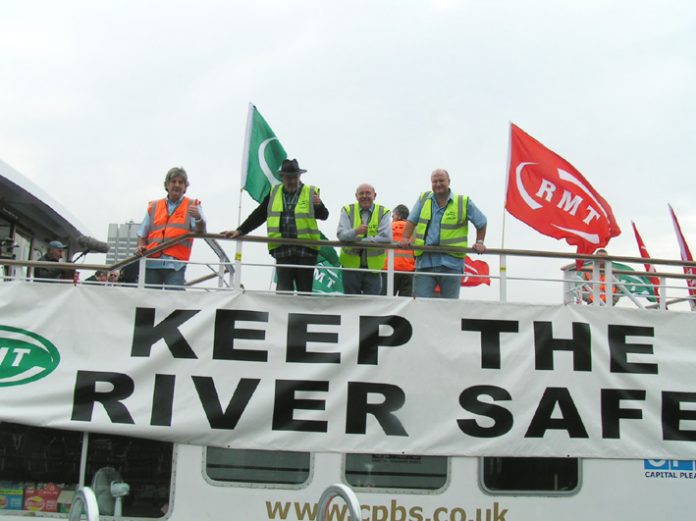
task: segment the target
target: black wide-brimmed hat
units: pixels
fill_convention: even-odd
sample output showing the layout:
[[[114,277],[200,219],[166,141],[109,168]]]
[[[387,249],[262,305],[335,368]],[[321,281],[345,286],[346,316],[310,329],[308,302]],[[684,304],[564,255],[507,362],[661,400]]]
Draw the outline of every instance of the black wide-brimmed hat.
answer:
[[[308,170],[301,169],[296,159],[285,159],[282,163],[279,173],[282,175],[299,175],[306,172]]]

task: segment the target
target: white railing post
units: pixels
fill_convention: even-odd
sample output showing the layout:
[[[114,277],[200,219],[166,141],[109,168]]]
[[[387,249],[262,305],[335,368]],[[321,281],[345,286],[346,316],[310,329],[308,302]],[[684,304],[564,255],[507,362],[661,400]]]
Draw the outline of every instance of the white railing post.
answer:
[[[320,497],[318,506],[317,517],[317,521],[326,521],[330,520],[328,507],[333,499],[338,496],[344,499],[349,509],[350,515],[350,521],[362,521],[361,508],[357,497],[351,488],[345,485],[336,483],[326,488]]]
[[[394,293],[394,249],[387,249],[387,282],[386,295],[391,297]]]
[[[605,276],[605,305],[612,307],[614,304],[614,291],[613,280],[612,263],[607,261],[604,262]]]
[[[601,306],[601,300],[600,293],[601,295],[600,280],[600,272],[599,265],[600,261],[593,260],[592,283],[592,290],[593,300],[592,304],[596,306]]]
[[[499,294],[500,302],[507,302],[507,278],[506,255],[500,255],[499,260],[499,266],[500,282]]]
[[[224,287],[225,270],[225,266],[221,261],[218,265],[218,288],[220,289]]]
[[[242,258],[242,247],[243,243],[240,237],[236,242],[235,246],[234,267],[235,268],[234,273],[232,277],[232,288],[235,290],[239,290],[241,286],[241,280]]]
[[[138,288],[143,289],[145,286],[146,268],[146,264],[147,258],[144,256],[140,258],[139,263],[138,287]]]
[[[667,310],[666,302],[667,304],[666,286],[666,282],[665,277],[661,276],[659,278],[659,292],[660,296],[659,301],[659,309],[663,310]]]

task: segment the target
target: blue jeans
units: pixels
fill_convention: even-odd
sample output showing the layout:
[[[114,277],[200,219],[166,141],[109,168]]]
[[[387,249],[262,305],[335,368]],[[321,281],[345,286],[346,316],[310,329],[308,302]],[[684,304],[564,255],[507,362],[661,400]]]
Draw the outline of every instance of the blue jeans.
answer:
[[[146,268],[145,285],[148,288],[162,288],[172,290],[184,290],[185,278],[185,267],[178,270],[170,269]]]
[[[443,266],[438,267],[417,269],[414,279],[414,295],[418,297],[458,299],[462,275],[461,271],[451,269]],[[435,288],[439,283],[440,291],[439,295],[435,292]]]
[[[382,280],[380,272],[346,271],[343,271],[343,285],[345,294],[358,294],[379,295],[381,291]]]

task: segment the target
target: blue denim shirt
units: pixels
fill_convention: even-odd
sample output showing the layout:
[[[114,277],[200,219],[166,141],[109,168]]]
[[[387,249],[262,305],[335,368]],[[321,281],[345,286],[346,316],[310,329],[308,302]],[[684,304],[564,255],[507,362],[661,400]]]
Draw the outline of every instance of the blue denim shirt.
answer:
[[[464,265],[464,259],[452,256],[448,254],[436,252],[425,252],[416,258],[416,268],[419,269],[443,267],[459,271],[463,273]],[[432,201],[432,218],[425,237],[425,244],[435,246],[439,244],[441,221],[446,207],[439,207],[435,196],[432,192],[429,197]],[[485,216],[476,206],[469,197],[467,200],[467,220],[473,224],[476,229],[480,229],[487,224],[487,220]],[[417,224],[422,208],[422,204],[419,197],[412,209],[408,217],[408,221]],[[448,203],[454,199],[454,195],[451,190],[448,199]]]

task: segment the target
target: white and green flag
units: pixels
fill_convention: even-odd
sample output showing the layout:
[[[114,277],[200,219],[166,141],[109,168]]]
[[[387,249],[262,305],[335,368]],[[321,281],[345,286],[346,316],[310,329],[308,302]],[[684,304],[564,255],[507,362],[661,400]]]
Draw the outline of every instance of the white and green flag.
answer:
[[[244,153],[242,165],[242,186],[256,202],[261,202],[270,191],[272,186],[281,182],[279,172],[283,160],[287,158],[287,154],[272,129],[258,111],[254,105],[250,103],[248,115]],[[341,272],[336,270],[322,269],[322,266],[329,267],[339,267],[338,257],[334,249],[328,246],[323,246],[319,253],[313,286],[313,291],[319,293],[334,293],[343,291]],[[237,256],[241,256],[241,243],[238,243],[238,251]],[[327,238],[322,234],[321,239]]]
[[[242,186],[256,202],[260,202],[270,192],[272,185],[278,184],[280,180],[278,173],[283,160],[287,158],[287,154],[272,129],[258,111],[254,105],[250,103],[247,125],[242,173]]]

